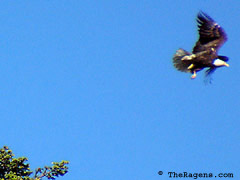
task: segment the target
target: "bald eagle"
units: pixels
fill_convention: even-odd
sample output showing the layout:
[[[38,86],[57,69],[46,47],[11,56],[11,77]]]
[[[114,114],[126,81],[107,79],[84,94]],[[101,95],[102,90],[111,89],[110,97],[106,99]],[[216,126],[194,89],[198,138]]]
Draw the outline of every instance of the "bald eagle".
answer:
[[[194,47],[192,53],[188,52],[183,49],[178,49],[173,58],[173,63],[176,69],[183,72],[188,72],[192,74],[191,78],[193,79],[196,78],[196,73],[204,69],[204,68],[208,68],[205,73],[206,77],[209,77],[218,67],[229,66],[226,62],[228,61],[228,57],[224,56],[219,56],[218,51],[223,44],[227,41],[227,36],[223,28],[218,25],[212,18],[205,13],[199,12],[197,16],[198,30],[199,34],[199,38]]]

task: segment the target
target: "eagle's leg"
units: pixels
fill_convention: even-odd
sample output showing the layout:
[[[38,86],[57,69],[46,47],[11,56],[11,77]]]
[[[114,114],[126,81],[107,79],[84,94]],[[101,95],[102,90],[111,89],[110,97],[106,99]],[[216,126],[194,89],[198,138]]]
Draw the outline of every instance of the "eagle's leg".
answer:
[[[191,64],[190,67],[189,65],[187,69],[190,70],[194,67],[194,64]]]
[[[196,71],[193,71],[193,76],[192,74],[191,79],[195,79],[196,77]]]
[[[191,60],[197,56],[194,54],[190,55],[187,55],[185,56],[181,59],[182,61],[187,60]]]

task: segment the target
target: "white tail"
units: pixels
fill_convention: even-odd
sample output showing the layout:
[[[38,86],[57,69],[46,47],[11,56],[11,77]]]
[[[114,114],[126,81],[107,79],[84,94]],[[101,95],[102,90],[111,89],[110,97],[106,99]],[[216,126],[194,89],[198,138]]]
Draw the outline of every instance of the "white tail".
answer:
[[[192,64],[191,61],[182,61],[182,58],[187,55],[187,56],[192,54],[188,52],[183,49],[179,48],[181,49],[178,49],[174,55],[173,60],[174,67],[178,70],[184,72],[189,72],[191,71],[187,68]]]

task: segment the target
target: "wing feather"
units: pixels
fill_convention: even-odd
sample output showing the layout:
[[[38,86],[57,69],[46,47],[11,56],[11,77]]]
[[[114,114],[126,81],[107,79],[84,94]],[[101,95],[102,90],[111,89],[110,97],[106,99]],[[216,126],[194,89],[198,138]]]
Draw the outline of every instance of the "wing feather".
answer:
[[[204,79],[205,84],[211,84],[213,79],[212,78],[212,74],[215,72],[216,68],[214,67],[210,68],[209,69],[205,71],[205,81]]]
[[[202,12],[200,12],[197,17],[198,27],[199,35],[199,39],[193,49],[193,53],[201,52],[202,51],[213,48],[217,51],[218,51],[221,46],[226,42],[227,38],[227,36],[225,32],[222,27],[219,26],[211,17],[206,14]]]

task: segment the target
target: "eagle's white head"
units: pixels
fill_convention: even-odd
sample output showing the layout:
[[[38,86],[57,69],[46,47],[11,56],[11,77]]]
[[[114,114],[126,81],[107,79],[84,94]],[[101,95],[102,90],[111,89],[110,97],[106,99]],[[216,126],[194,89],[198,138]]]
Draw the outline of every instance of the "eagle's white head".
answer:
[[[213,61],[213,65],[218,66],[216,67],[224,66],[229,67],[229,63],[228,65],[225,61],[218,59],[217,59]]]

